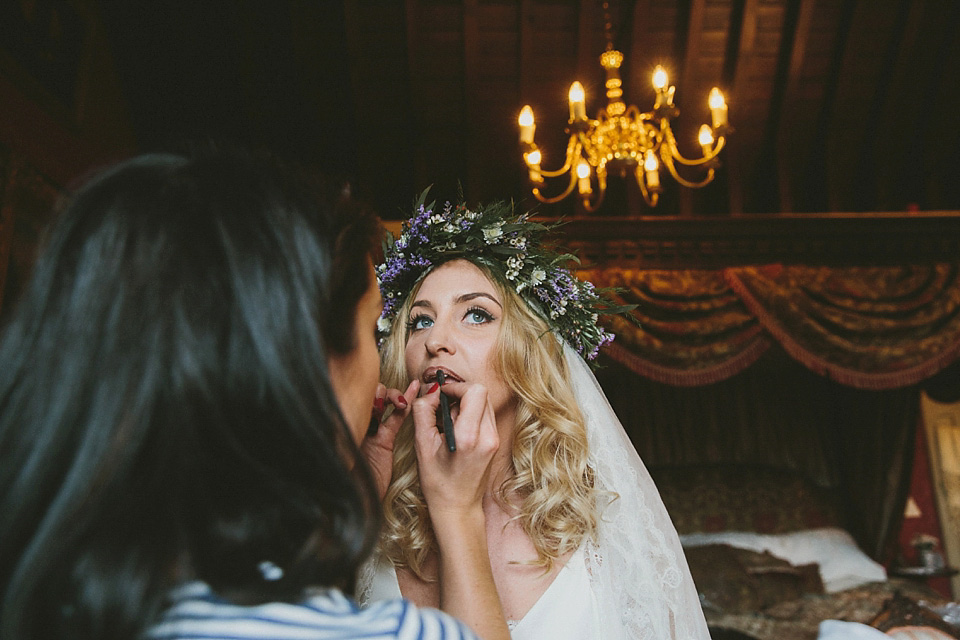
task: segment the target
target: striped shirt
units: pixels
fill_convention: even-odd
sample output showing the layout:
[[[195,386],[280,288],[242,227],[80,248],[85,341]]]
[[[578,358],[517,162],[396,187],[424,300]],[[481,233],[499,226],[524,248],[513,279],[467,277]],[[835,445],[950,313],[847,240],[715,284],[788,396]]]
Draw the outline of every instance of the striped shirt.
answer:
[[[145,638],[151,640],[345,640],[352,639],[379,640],[478,640],[467,626],[441,611],[419,607],[400,599],[380,602],[362,610],[338,590],[332,589],[321,591],[298,604],[276,602],[253,606],[233,605],[220,598],[204,582],[192,582],[175,589],[171,594],[171,604],[158,623],[146,631]]]

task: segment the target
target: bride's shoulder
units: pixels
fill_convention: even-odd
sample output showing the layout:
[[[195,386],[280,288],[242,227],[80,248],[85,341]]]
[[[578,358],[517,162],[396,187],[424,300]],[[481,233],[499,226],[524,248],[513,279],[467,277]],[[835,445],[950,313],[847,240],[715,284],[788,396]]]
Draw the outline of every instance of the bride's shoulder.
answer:
[[[417,606],[439,608],[440,604],[440,596],[439,581],[436,577],[438,572],[436,555],[430,554],[424,567],[424,574],[429,578],[424,580],[411,571],[405,568],[397,568],[395,572],[400,591],[405,598],[414,602]],[[435,576],[431,580],[429,576]]]

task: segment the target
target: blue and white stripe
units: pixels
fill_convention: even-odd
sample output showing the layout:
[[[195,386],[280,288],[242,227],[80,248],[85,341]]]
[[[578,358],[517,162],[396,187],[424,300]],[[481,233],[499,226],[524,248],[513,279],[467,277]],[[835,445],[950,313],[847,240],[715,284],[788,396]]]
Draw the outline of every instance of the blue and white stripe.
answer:
[[[476,640],[476,636],[463,624],[443,612],[432,609],[421,609],[404,600],[390,600],[376,603],[362,610],[339,591],[331,589],[318,592],[299,604],[277,602],[253,606],[238,606],[222,600],[203,582],[193,582],[176,589],[171,595],[172,603],[159,622],[147,631],[145,638],[149,640],[346,640],[353,639],[378,640]]]

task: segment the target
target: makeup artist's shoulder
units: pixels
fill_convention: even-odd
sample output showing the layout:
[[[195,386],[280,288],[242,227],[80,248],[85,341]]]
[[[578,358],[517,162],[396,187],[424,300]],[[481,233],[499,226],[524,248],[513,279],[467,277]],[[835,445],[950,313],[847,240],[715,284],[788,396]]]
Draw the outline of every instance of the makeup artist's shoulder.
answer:
[[[443,611],[431,608],[419,608],[408,600],[396,599],[373,604],[364,611],[372,616],[371,620],[383,621],[385,619],[396,618],[397,622],[396,640],[480,640],[478,636],[466,625]]]
[[[216,597],[210,587],[200,582],[194,582],[177,589],[172,595],[173,604],[144,635],[144,640],[183,640],[187,638],[238,638],[282,640],[298,640],[308,636],[320,640],[358,640],[373,637],[398,640],[477,640],[477,636],[463,623],[437,609],[419,608],[404,599],[384,600],[361,610],[354,601],[336,589],[323,590],[300,603],[273,603],[248,607],[232,605]]]

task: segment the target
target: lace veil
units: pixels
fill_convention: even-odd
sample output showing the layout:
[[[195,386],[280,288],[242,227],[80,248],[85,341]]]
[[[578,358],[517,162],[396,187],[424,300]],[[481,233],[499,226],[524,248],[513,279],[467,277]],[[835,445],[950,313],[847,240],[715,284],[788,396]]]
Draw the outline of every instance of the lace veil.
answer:
[[[709,635],[698,597],[675,529],[660,498],[658,490],[589,367],[570,346],[564,343],[565,358],[575,395],[586,422],[590,465],[594,470],[598,490],[608,493],[600,513],[597,539],[588,544],[587,564],[609,638],[613,640],[709,640]],[[609,623],[619,619],[621,624],[617,626]]]

